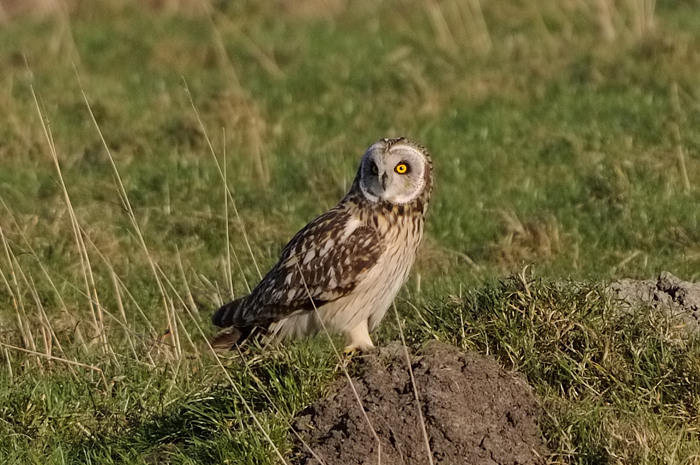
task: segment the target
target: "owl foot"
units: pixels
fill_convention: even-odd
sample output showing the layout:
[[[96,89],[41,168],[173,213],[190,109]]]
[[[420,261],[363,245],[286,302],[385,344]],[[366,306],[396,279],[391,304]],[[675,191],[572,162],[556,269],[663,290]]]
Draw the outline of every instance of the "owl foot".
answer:
[[[337,366],[338,369],[347,369],[351,364],[354,360],[365,357],[374,352],[378,351],[378,348],[373,345],[370,345],[361,347],[352,345],[348,345],[343,351],[341,357]]]
[[[363,354],[372,353],[378,349],[373,345],[363,346],[362,347],[351,345],[346,346],[343,351],[343,356],[347,357],[351,357],[357,354]]]
[[[368,323],[366,319],[356,327],[350,330],[345,333],[347,344],[343,352],[343,356],[341,362],[343,366],[348,366],[354,356],[361,354],[366,354],[376,349],[375,348],[371,340],[368,329]]]
[[[369,333],[367,320],[364,321],[354,328],[346,332],[347,345],[344,350],[344,354],[352,353],[359,350],[366,352],[372,349],[374,345],[371,340]]]

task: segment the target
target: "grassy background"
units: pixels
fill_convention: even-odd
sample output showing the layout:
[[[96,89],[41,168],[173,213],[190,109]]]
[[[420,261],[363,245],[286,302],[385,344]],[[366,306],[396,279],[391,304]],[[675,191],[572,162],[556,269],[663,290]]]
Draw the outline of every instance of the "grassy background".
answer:
[[[274,353],[251,352],[247,368],[234,361],[224,371],[202,341],[213,332],[208,317],[220,301],[245,292],[274,261],[285,242],[310,219],[338,201],[350,186],[362,151],[380,137],[404,135],[424,144],[433,154],[437,181],[421,257],[397,303],[411,343],[437,337],[496,356],[506,368],[525,372],[546,410],[543,431],[553,453],[549,461],[569,463],[698,463],[700,347],[659,315],[620,316],[597,283],[623,276],[647,278],[667,269],[687,280],[700,280],[700,75],[700,12],[694,0],[655,3],[645,0],[536,2],[422,1],[281,1],[217,2],[208,11],[173,2],[83,2],[43,18],[11,17],[0,29],[0,337],[0,459],[12,463],[277,463],[273,445],[284,455],[289,418],[316,398],[337,374],[333,354],[324,338],[292,344]],[[381,342],[398,337],[391,312],[376,338]]]

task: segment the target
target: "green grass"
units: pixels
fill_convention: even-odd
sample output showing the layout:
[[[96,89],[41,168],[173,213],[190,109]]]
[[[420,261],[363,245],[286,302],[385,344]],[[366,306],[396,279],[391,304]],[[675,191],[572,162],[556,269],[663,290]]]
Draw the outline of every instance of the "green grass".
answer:
[[[697,426],[700,404],[700,340],[689,337],[683,328],[662,312],[620,312],[603,289],[596,285],[538,279],[522,274],[485,288],[469,292],[461,297],[453,296],[440,303],[426,305],[421,316],[431,323],[430,327],[407,323],[415,340],[437,337],[469,349],[494,355],[507,368],[521,371],[534,387],[545,413],[542,429],[553,453],[553,462],[596,463],[692,463],[700,450]]]
[[[248,368],[229,360],[223,370],[203,343],[214,331],[208,317],[220,301],[245,292],[276,259],[285,241],[311,218],[338,202],[350,184],[363,150],[380,137],[404,135],[423,143],[433,154],[437,181],[421,256],[398,301],[410,343],[438,338],[497,357],[505,368],[521,370],[532,384],[545,411],[543,431],[556,463],[696,463],[698,455],[700,347],[657,314],[624,316],[600,291],[606,281],[620,277],[649,278],[667,269],[687,280],[700,280],[700,76],[700,19],[695,1],[659,2],[653,12],[643,13],[644,0],[601,2],[612,8],[606,17],[587,2],[481,2],[481,11],[467,8],[480,2],[341,1],[337,10],[311,0],[300,6],[286,2],[217,2],[210,16],[149,11],[138,2],[85,4],[49,19],[14,18],[0,29],[0,298],[0,463],[277,463],[276,455],[263,430],[283,455],[288,450],[287,427],[294,414],[320,396],[337,375],[333,353],[324,337],[289,345],[270,353],[251,350]],[[391,313],[375,338],[381,343],[398,338]],[[64,192],[41,121],[47,124],[66,188]],[[226,183],[232,194],[226,211],[225,188],[216,162],[226,165]],[[66,192],[82,233],[78,242]],[[110,150],[105,150],[91,112]],[[520,275],[526,264],[536,271]]]

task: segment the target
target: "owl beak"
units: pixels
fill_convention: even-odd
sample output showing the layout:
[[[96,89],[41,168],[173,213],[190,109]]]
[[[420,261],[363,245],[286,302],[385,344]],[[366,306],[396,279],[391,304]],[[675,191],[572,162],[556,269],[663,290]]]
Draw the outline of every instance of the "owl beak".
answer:
[[[388,178],[388,174],[385,172],[381,175],[381,179],[382,189],[385,190],[386,190],[386,183]]]

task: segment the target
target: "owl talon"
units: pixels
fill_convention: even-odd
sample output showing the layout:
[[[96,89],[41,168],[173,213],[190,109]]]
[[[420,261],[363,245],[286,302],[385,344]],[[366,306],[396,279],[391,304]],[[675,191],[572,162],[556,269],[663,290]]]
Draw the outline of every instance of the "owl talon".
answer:
[[[374,345],[360,346],[352,344],[354,345],[349,345],[343,349],[343,356],[352,356],[356,354],[365,354],[373,352],[377,349]]]
[[[349,346],[343,350],[343,356],[346,357],[350,357],[355,354],[358,350],[358,348],[357,347]]]
[[[346,347],[343,351],[339,365],[343,367],[348,367],[355,358],[365,356],[377,350],[375,346],[371,345],[362,347],[352,344]]]

